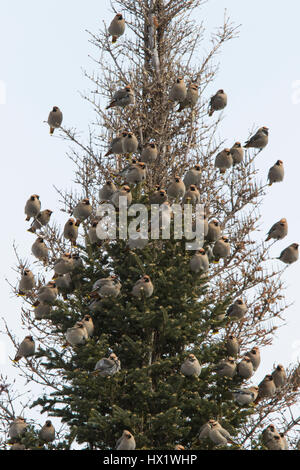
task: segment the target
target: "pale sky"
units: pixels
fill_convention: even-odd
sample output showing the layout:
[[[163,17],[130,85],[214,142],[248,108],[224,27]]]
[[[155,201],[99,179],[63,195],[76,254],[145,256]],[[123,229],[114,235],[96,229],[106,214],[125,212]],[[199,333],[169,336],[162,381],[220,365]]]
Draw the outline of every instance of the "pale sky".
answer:
[[[86,131],[93,114],[91,107],[80,98],[79,91],[89,90],[90,84],[83,76],[82,67],[90,71],[94,70],[94,65],[87,55],[95,53],[85,30],[97,31],[104,19],[108,24],[112,17],[109,0],[89,0],[78,2],[52,0],[51,2],[11,0],[2,4],[0,20],[1,55],[0,60],[0,130],[2,214],[0,279],[1,291],[0,317],[5,317],[20,340],[26,335],[20,324],[21,300],[13,297],[5,280],[6,276],[15,283],[15,274],[11,269],[16,263],[12,246],[14,239],[23,258],[29,256],[34,237],[25,231],[27,226],[24,220],[24,204],[33,192],[40,195],[44,209],[49,208],[55,211],[54,219],[62,221],[63,217],[57,213],[59,208],[57,195],[53,187],[68,188],[72,185],[73,166],[65,155],[69,143],[49,136],[48,126],[43,123],[53,105],[59,106],[64,114],[64,125]],[[234,22],[241,25],[239,38],[228,43],[219,57],[221,68],[216,81],[206,93],[212,94],[221,87],[228,93],[228,103],[220,130],[221,138],[227,138],[230,145],[237,140],[244,141],[253,125],[270,127],[269,145],[260,155],[257,161],[261,177],[266,179],[269,168],[280,158],[285,164],[285,181],[268,188],[262,211],[262,238],[274,222],[283,217],[287,218],[289,225],[289,236],[273,247],[272,254],[275,258],[289,243],[300,242],[300,221],[297,210],[300,167],[298,142],[300,103],[300,84],[299,29],[300,3],[293,0],[281,1],[241,0],[211,0],[197,14],[199,20],[203,20],[209,31],[222,22],[225,7]],[[299,287],[300,263],[290,266],[284,277],[287,286],[286,297],[295,304],[286,313],[287,326],[277,331],[273,346],[263,349],[262,364],[254,378],[258,383],[265,374],[271,371],[274,362],[288,365],[300,357],[299,309],[300,305],[300,291]],[[14,353],[4,337],[0,337],[0,370],[13,378],[16,370],[6,358]],[[2,88],[6,86],[6,97]]]

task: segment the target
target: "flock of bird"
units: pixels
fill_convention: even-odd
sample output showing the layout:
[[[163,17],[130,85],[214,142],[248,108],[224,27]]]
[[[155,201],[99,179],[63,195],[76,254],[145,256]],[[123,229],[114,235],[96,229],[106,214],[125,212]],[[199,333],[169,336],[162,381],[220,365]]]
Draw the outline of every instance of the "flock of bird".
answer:
[[[41,320],[49,317],[56,299],[61,294],[65,300],[75,290],[78,280],[77,269],[83,267],[83,262],[78,253],[65,252],[53,264],[54,276],[47,284],[37,288],[34,275],[30,269],[23,268],[18,288],[18,295],[34,298],[35,318]],[[141,184],[146,178],[149,165],[155,164],[159,150],[155,142],[149,141],[142,150],[139,158],[132,158],[131,162],[117,174],[126,181],[119,189],[112,180],[107,181],[99,191],[99,202],[109,201],[118,209],[121,195],[126,197],[128,207],[132,202],[131,185]],[[170,203],[177,201],[192,204],[200,203],[199,185],[201,178],[201,166],[197,164],[187,171],[183,179],[176,174],[166,190],[157,185],[149,197],[149,204],[159,204],[163,207],[170,208]],[[220,222],[216,219],[208,220],[204,213],[204,236],[207,247],[197,251],[190,259],[190,268],[193,273],[204,273],[208,271],[211,261],[217,262],[230,256],[230,239],[223,234]],[[228,357],[213,367],[213,371],[220,377],[232,378],[238,376],[244,380],[249,380],[260,366],[260,352],[258,347],[253,347],[238,363],[236,359],[240,351],[239,339],[231,335],[226,339],[225,346]],[[32,246],[32,255],[45,265],[49,265],[49,252],[43,231],[50,221],[52,210],[41,210],[40,196],[33,194],[25,204],[26,221],[32,221],[28,231],[38,235]],[[254,406],[259,400],[272,398],[278,389],[286,385],[287,377],[283,365],[278,365],[272,373],[267,375],[258,386],[247,386],[233,391],[233,399],[241,406]],[[81,223],[89,221],[88,238],[92,246],[100,246],[101,242],[97,235],[97,227],[99,220],[93,217],[93,209],[88,198],[84,198],[73,208],[73,217],[66,222],[63,231],[64,238],[75,248]],[[264,149],[268,143],[268,128],[262,126],[243,146],[237,141],[231,149],[226,148],[216,155],[215,166],[223,174],[234,165],[242,164],[244,157],[244,148]],[[101,309],[101,298],[117,298],[122,293],[122,286],[118,277],[113,275],[107,278],[98,279],[94,284],[90,293],[91,303],[89,308],[92,314]],[[169,99],[173,102],[179,104],[178,112],[196,106],[198,99],[198,87],[196,83],[192,83],[187,87],[182,77],[178,77],[170,90]],[[67,330],[65,336],[65,346],[77,347],[85,345],[94,332],[94,326],[91,314],[86,314],[83,319]],[[139,151],[138,139],[132,132],[124,131],[113,139],[106,155],[126,155],[131,157]],[[200,428],[199,439],[209,438],[215,445],[223,445],[234,441],[226,430],[216,421],[212,419]],[[121,362],[114,352],[107,357],[102,358],[96,363],[94,374],[105,378],[117,374],[121,368]],[[285,437],[272,424],[263,431],[262,437],[264,445],[271,450],[288,448]],[[135,104],[135,95],[131,86],[127,85],[115,93],[107,108],[124,107]],[[237,299],[219,319],[231,322],[240,322],[246,316],[248,309],[244,299]],[[144,274],[132,287],[132,295],[137,298],[149,298],[153,294],[154,286],[149,276]],[[18,441],[27,429],[25,418],[17,417],[8,430],[15,449],[23,447]],[[181,366],[180,372],[187,377],[198,377],[203,369],[195,355],[190,354]],[[30,334],[20,343],[14,361],[18,362],[23,358],[29,358],[35,354],[35,341]],[[266,240],[281,240],[287,236],[288,226],[286,219],[281,219],[271,227]],[[227,96],[224,90],[219,90],[211,99],[209,105],[209,117],[227,106]],[[114,42],[125,32],[125,22],[122,14],[116,14],[108,30]],[[298,244],[294,243],[282,251],[278,259],[287,264],[292,264],[299,259]],[[47,118],[51,135],[62,125],[63,117],[61,110],[55,105]],[[115,446],[120,450],[131,450],[136,448],[134,436],[129,431],[125,430]],[[282,161],[278,160],[268,173],[269,184],[283,181],[284,170]],[[55,429],[49,419],[40,430],[40,439],[45,442],[52,442],[55,438]],[[128,239],[129,249],[143,249],[149,241],[141,239]],[[178,445],[176,449],[184,449]]]

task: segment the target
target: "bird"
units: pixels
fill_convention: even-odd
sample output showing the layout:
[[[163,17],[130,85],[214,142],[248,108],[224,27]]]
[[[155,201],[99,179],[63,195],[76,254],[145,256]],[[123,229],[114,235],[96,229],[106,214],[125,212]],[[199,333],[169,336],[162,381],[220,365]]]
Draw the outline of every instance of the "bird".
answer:
[[[187,377],[194,376],[198,377],[200,374],[202,369],[200,365],[198,360],[194,354],[189,354],[189,355],[186,359],[181,366],[181,370],[180,368],[181,373]]]
[[[272,239],[277,240],[281,240],[287,236],[288,232],[288,226],[287,219],[283,218],[282,219],[274,224],[269,231],[267,236],[266,241],[268,241]]]
[[[43,226],[46,226],[49,222],[53,211],[52,211],[48,209],[41,211],[34,220],[31,226],[28,230],[28,232],[35,233],[36,233],[36,230],[40,230]]]
[[[85,327],[88,333],[89,337],[92,337],[94,332],[94,324],[92,318],[89,314],[86,314],[82,320],[81,321]]]
[[[280,388],[284,386],[287,382],[287,377],[286,372],[284,368],[281,364],[279,364],[272,373],[273,380],[275,384],[276,388]]]
[[[267,449],[270,450],[274,451],[279,450],[279,451],[286,450],[286,441],[283,440],[280,434],[273,434],[273,436],[271,436],[266,445]]]
[[[268,447],[269,443],[273,438],[274,434],[275,435],[279,436],[279,433],[276,428],[275,425],[271,424],[264,429],[261,435],[261,440],[264,446]]]
[[[129,84],[124,87],[124,88],[117,90],[114,94],[110,103],[105,109],[109,109],[115,107],[119,107],[124,108],[129,105],[134,105],[135,103],[135,96],[134,92]]]
[[[201,166],[198,164],[196,164],[193,168],[189,169],[185,175],[183,180],[186,187],[187,188],[188,188],[192,185],[199,186],[201,181]]]
[[[95,366],[94,373],[93,375],[99,375],[102,377],[110,377],[114,375],[120,371],[121,369],[121,363],[115,353],[111,353],[108,358],[103,358],[98,361]]]
[[[35,352],[35,342],[32,336],[28,335],[24,339],[20,344],[19,346],[13,362],[19,362],[23,357],[25,358],[33,356]]]
[[[127,132],[126,135],[123,140],[123,150],[125,154],[132,154],[137,152],[138,148],[138,141],[135,135],[131,132]]]
[[[295,262],[299,259],[299,249],[298,251],[299,246],[297,243],[293,243],[288,247],[283,250],[280,255],[278,259],[284,263],[289,265]]]
[[[223,89],[219,89],[215,95],[211,97],[209,107],[209,116],[211,117],[215,111],[219,111],[224,109],[227,105],[227,95],[224,91]]]
[[[175,82],[171,88],[169,95],[169,99],[174,102],[182,102],[186,99],[187,95],[187,89],[183,78],[178,76]]]
[[[43,262],[45,265],[48,261],[49,255],[49,250],[42,237],[38,237],[31,247],[32,254],[39,260]]]
[[[39,302],[49,304],[53,304],[53,303],[56,299],[58,295],[58,290],[55,282],[54,281],[50,281],[45,285],[40,287],[37,293],[37,298]]]
[[[158,185],[156,185],[155,188],[156,188],[154,192],[150,195],[149,200],[150,204],[162,204],[168,200],[167,192]]]
[[[231,146],[230,152],[232,156],[233,162],[233,166],[234,166],[243,162],[244,156],[244,150],[240,142],[235,142],[235,143],[232,148]]]
[[[127,132],[123,131],[113,139],[112,140],[110,144],[109,148],[105,156],[110,156],[111,154],[120,155],[124,153],[125,153],[123,147],[124,139],[126,138],[127,134]]]
[[[10,439],[17,439],[21,437],[26,431],[27,427],[27,424],[24,418],[22,417],[18,417],[16,418],[15,418],[11,424],[10,424],[8,432]]]
[[[215,369],[217,373],[218,376],[223,377],[227,377],[232,378],[236,373],[236,363],[234,358],[232,357],[228,357],[228,359],[224,359],[220,361],[217,365]]]
[[[246,380],[250,379],[253,375],[254,371],[253,370],[253,365],[249,357],[247,356],[245,356],[242,360],[242,361],[237,364],[237,374],[241,377]]]
[[[238,389],[240,390],[234,390],[233,393],[234,400],[240,405],[243,406],[247,406],[254,402],[256,399],[258,395],[258,390],[259,390],[257,386],[251,386],[253,387]]]
[[[102,297],[117,297],[120,293],[121,288],[121,284],[117,277],[118,276],[110,276],[110,277],[97,280],[94,284],[90,296],[95,297],[99,296]]]
[[[112,196],[117,190],[116,186],[115,185],[111,180],[107,180],[103,187],[99,190],[99,194],[100,202],[105,201],[109,201]]]
[[[92,207],[88,198],[85,198],[77,204],[73,211],[73,215],[75,218],[81,222],[85,220],[92,215]]]
[[[268,142],[269,129],[266,127],[262,127],[258,129],[258,130],[245,144],[245,148],[256,148],[261,150],[267,146]]]
[[[75,291],[75,287],[71,277],[70,273],[65,273],[67,274],[62,274],[56,275],[55,280],[56,285],[58,290],[58,293],[62,295],[65,300],[67,299],[67,295]]]
[[[221,258],[226,258],[230,256],[231,249],[230,244],[228,237],[224,236],[223,235],[220,239],[215,242],[213,249],[213,254],[215,258],[214,262],[218,262]]]
[[[101,241],[98,237],[97,232],[97,228],[99,221],[97,220],[93,220],[88,230],[88,235],[89,241],[91,245],[96,245],[100,246],[101,245]]]
[[[200,194],[196,186],[194,185],[190,185],[189,189],[186,191],[182,201],[182,204],[187,204],[189,203],[193,205],[201,203],[200,202]]]
[[[125,19],[124,19],[122,14],[121,13],[117,13],[111,22],[109,27],[108,30],[109,35],[112,36],[112,43],[114,44],[117,40],[120,37],[124,34],[125,30]]]
[[[116,443],[116,450],[135,450],[136,446],[136,443],[134,437],[128,430],[124,430],[122,435],[121,438],[118,439]]]
[[[36,301],[33,305],[34,309],[35,319],[37,320],[41,320],[49,317],[51,313],[52,307],[50,304],[47,304],[42,302]]]
[[[111,197],[111,201],[116,208],[120,208],[121,203],[130,206],[132,202],[132,194],[129,186],[127,185],[123,185],[120,189],[115,192]],[[119,199],[122,198],[121,200]]]
[[[197,251],[191,259],[190,262],[190,267],[192,271],[196,273],[208,271],[209,267],[209,260],[207,255],[204,249],[202,247],[201,249]]]
[[[225,342],[225,347],[228,355],[231,356],[236,356],[239,354],[240,348],[240,341],[233,335],[229,335]]]
[[[63,253],[59,259],[55,261],[53,268],[56,275],[63,275],[71,272],[74,268],[74,261],[72,257],[71,253]]]
[[[34,194],[27,200],[24,211],[26,215],[26,221],[30,221],[31,218],[36,218],[40,212],[41,206],[40,198],[38,194]]]
[[[51,421],[52,420],[47,420],[42,428],[40,429],[39,434],[39,438],[43,441],[48,442],[46,443],[53,442],[55,439],[55,429]]]
[[[136,297],[140,297],[143,295],[147,298],[151,297],[153,293],[154,289],[154,287],[149,276],[148,275],[144,275],[137,281],[133,287],[132,291],[132,295]]]
[[[19,283],[18,294],[19,296],[23,296],[27,294],[32,291],[35,287],[36,285],[34,276],[31,270],[27,269],[24,269]]]
[[[228,442],[232,442],[232,439],[228,431],[223,428],[217,421],[214,421],[210,423],[210,429],[208,432],[208,436],[211,441],[218,446],[219,445],[223,445],[223,446],[228,444]]]
[[[211,426],[213,422],[215,422],[216,421],[211,419],[206,423],[202,425],[199,431],[198,438],[199,440],[206,439],[209,437],[209,431],[211,430]]]
[[[231,305],[230,305],[226,313],[226,317],[227,315],[231,320],[235,320],[239,321],[243,319],[247,312],[248,308],[243,299],[238,299]]]
[[[259,387],[259,391],[258,396],[254,403],[256,403],[262,398],[271,398],[276,392],[276,386],[274,381],[272,375],[269,374],[265,376],[265,377],[260,383],[258,387]]]
[[[215,242],[219,239],[221,238],[221,230],[220,223],[215,219],[213,220],[211,220],[208,224],[208,231],[206,236],[206,240],[209,242]]]
[[[225,149],[218,153],[215,159],[215,168],[219,169],[221,174],[225,173],[227,169],[230,169],[233,165],[233,159],[230,148],[225,148]]]
[[[66,336],[67,344],[71,345],[72,346],[85,345],[87,342],[89,337],[88,334],[87,330],[84,324],[83,323],[78,321],[73,327],[67,329]]]
[[[78,237],[78,228],[80,224],[80,221],[73,218],[70,218],[66,223],[64,227],[63,233],[64,237],[65,238],[71,242],[72,246],[76,246],[76,241]]]
[[[249,357],[253,365],[253,369],[255,372],[258,368],[260,364],[261,360],[260,352],[259,348],[255,346],[251,350],[246,353],[246,356]]]
[[[168,197],[172,199],[176,199],[183,198],[185,194],[186,190],[185,185],[180,176],[176,175],[175,175],[174,179],[168,187],[167,189],[167,193]]]
[[[55,129],[60,128],[63,120],[63,115],[59,107],[55,106],[54,106],[52,110],[53,111],[50,111],[48,118],[48,124],[50,127],[50,135],[53,135]]]
[[[186,97],[182,102],[181,100],[180,105],[177,111],[178,112],[180,112],[187,107],[192,108],[197,104],[199,97],[198,90],[199,86],[195,83],[190,83],[187,89]]]
[[[146,174],[147,170],[146,165],[144,162],[138,162],[133,164],[132,164],[121,172],[120,173],[121,176],[125,176],[127,182],[131,184],[137,184],[142,182],[146,180]]]
[[[155,162],[158,156],[158,151],[157,144],[153,142],[148,142],[143,148],[141,155],[141,161],[148,164],[150,163],[150,164]]]
[[[282,182],[284,179],[284,170],[283,161],[281,160],[277,160],[277,161],[270,169],[268,173],[268,176],[269,186],[272,186],[273,183]]]

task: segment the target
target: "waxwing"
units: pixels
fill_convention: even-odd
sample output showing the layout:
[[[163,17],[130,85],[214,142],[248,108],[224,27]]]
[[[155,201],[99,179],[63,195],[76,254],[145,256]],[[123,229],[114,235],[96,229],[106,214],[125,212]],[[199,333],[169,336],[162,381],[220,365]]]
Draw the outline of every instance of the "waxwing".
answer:
[[[233,162],[233,166],[237,165],[235,164],[239,164],[243,161],[244,157],[244,150],[240,142],[236,142],[230,150],[230,152],[232,156]]]
[[[276,388],[278,388],[282,387],[286,384],[287,380],[287,377],[286,372],[283,366],[279,364],[272,373],[272,375]]]
[[[101,377],[105,377],[112,376],[119,372],[121,369],[121,363],[116,355],[117,354],[111,353],[109,357],[100,359],[96,364],[94,372],[94,375],[100,375]]]
[[[94,220],[88,230],[88,235],[89,241],[91,245],[96,245],[100,246],[101,242],[101,241],[98,237],[97,232],[98,220]]]
[[[136,137],[132,132],[128,132],[123,141],[123,149],[124,153],[128,154],[132,154],[137,152],[138,148],[138,141]]]
[[[266,446],[268,450],[277,451],[275,450],[283,451],[281,450],[286,450],[285,447],[286,444],[279,433],[273,433],[267,441],[265,445]]]
[[[158,149],[156,143],[152,142],[150,142],[145,145],[142,151],[141,157],[141,161],[149,164],[153,163],[157,159],[158,153]]]
[[[60,274],[56,276],[55,281],[58,291],[58,293],[62,295],[65,300],[67,299],[67,294],[68,294],[72,293],[75,289],[70,273],[66,273],[68,274]]]
[[[85,198],[77,204],[73,211],[73,213],[74,217],[80,221],[83,221],[90,217],[92,213],[92,207],[90,203],[88,198]]]
[[[181,370],[180,368],[181,373],[187,377],[192,376],[196,376],[197,378],[200,374],[202,369],[197,358],[196,358],[194,354],[190,354],[186,359],[181,366]]]
[[[136,297],[140,297],[143,295],[147,298],[151,297],[153,293],[154,288],[150,278],[148,275],[144,275],[142,278],[137,281],[133,287],[132,291],[132,295]]]
[[[48,304],[41,302],[38,301],[33,304],[35,317],[36,320],[41,320],[49,317],[51,313],[52,307],[50,304]]]
[[[251,378],[254,372],[252,363],[249,357],[245,356],[240,363],[237,364],[237,374],[244,379],[247,380]]]
[[[228,309],[226,314],[231,320],[235,320],[239,321],[243,319],[247,312],[247,306],[243,300],[244,299],[237,299]]]
[[[63,119],[63,115],[60,109],[56,106],[54,106],[52,110],[49,114],[48,119],[48,123],[50,127],[50,134],[53,135],[55,129],[60,128]]]
[[[127,202],[127,206],[130,206],[132,202],[132,194],[129,186],[128,185],[124,185],[112,195],[111,200],[111,201],[117,209],[118,208],[120,207],[120,200],[121,196],[123,198],[126,198]],[[122,200],[123,203],[123,200],[126,202],[125,199]]]
[[[215,369],[217,373],[218,376],[223,377],[228,377],[232,378],[236,373],[236,363],[234,358],[232,357],[227,358],[229,359],[225,359],[221,361],[220,362],[216,367]]]
[[[78,237],[78,228],[80,224],[80,222],[79,220],[75,221],[75,219],[71,218],[65,224],[63,233],[64,237],[65,238],[70,241],[71,241],[72,246],[76,246],[76,241]]]
[[[186,192],[183,198],[183,199],[182,203],[185,204],[189,204],[189,203],[193,205],[195,204],[199,204],[200,202],[200,194],[198,190],[195,185],[190,185],[189,189]]]
[[[246,357],[247,355],[250,359],[253,365],[253,369],[255,372],[258,368],[260,364],[261,360],[260,351],[258,347],[253,347],[251,350],[246,353]]]
[[[197,273],[202,272],[206,272],[209,268],[209,260],[207,255],[204,249],[199,249],[194,255],[191,259],[190,262],[190,267],[193,272]]]
[[[115,137],[111,142],[108,152],[104,155],[107,156],[108,156],[112,154],[119,155],[125,153],[123,147],[124,139],[126,138],[127,134],[125,131]]]
[[[218,262],[221,258],[226,258],[230,256],[231,249],[228,237],[224,236],[222,237],[216,241],[213,248],[213,254],[215,258],[214,262]]]
[[[266,428],[264,429],[261,435],[261,439],[264,446],[268,447],[269,441],[272,440],[274,435],[278,435],[279,437],[279,433],[276,428],[275,425],[271,424]]]
[[[257,403],[258,399],[265,398],[271,398],[276,392],[276,388],[272,375],[266,375],[264,379],[260,382],[259,387],[259,393],[256,401]]]
[[[96,281],[93,286],[92,293],[90,294],[93,298],[98,296],[103,297],[117,297],[120,293],[121,288],[121,284],[119,280],[118,280],[116,276],[111,276],[107,278],[103,278]]]
[[[23,296],[31,291],[36,285],[34,276],[32,272],[28,269],[24,269],[22,273],[21,279],[19,285],[18,295]]]
[[[168,197],[166,192],[163,188],[162,190],[159,185],[156,185],[156,190],[150,195],[149,200],[150,204],[162,204],[168,200]]]
[[[55,274],[59,275],[63,275],[71,272],[74,268],[74,261],[71,254],[69,253],[65,253],[56,261],[55,262],[53,267]]]
[[[245,148],[254,148],[261,149],[265,148],[268,143],[268,140],[269,130],[267,127],[263,127],[259,129],[258,130],[255,135],[252,136],[245,144]]]
[[[188,188],[192,185],[198,186],[200,185],[201,177],[201,166],[198,164],[196,164],[193,168],[189,169],[185,175],[184,180],[183,180],[186,187],[187,188]]]
[[[208,435],[209,439],[215,444],[218,446],[221,445],[227,445],[228,442],[232,442],[232,439],[230,435],[227,430],[225,430],[217,421],[210,423],[210,429]]]
[[[187,94],[187,90],[186,86],[182,77],[177,77],[176,81],[173,85],[170,91],[169,98],[171,101],[178,102],[183,102],[186,98]]]
[[[121,438],[119,438],[116,444],[116,450],[135,450],[136,446],[136,443],[134,437],[129,431],[125,430],[124,430]]]
[[[35,194],[31,196],[26,203],[24,213],[25,211],[26,217],[25,221],[30,221],[31,218],[33,218],[37,217],[40,212],[41,207],[41,203],[38,195]]]
[[[209,432],[211,429],[211,424],[217,421],[213,420],[209,420],[208,422],[201,426],[200,430],[199,431],[198,439],[200,440],[205,439],[209,437]]]
[[[48,209],[41,211],[37,216],[28,230],[28,232],[35,233],[36,233],[36,230],[40,230],[43,226],[45,226],[49,223],[51,216],[53,212],[51,210]]]
[[[125,21],[122,14],[121,13],[117,13],[110,24],[108,31],[109,35],[112,36],[112,43],[115,43],[119,37],[123,35],[125,31]]]
[[[277,258],[286,264],[291,264],[295,262],[299,259],[299,250],[298,252],[299,245],[296,243],[294,243],[292,244],[281,252],[280,256],[281,257]]]
[[[128,169],[125,174],[126,181],[131,184],[137,184],[142,182],[146,180],[146,171],[147,173],[146,164],[143,162],[137,162],[136,164],[132,164]],[[123,175],[123,172],[119,173]]]
[[[115,185],[112,181],[108,180],[102,188],[100,189],[99,194],[100,201],[109,201],[112,196],[117,190],[116,186]]]
[[[214,242],[221,238],[221,229],[220,224],[217,220],[213,219],[215,220],[210,221],[208,225],[208,234],[207,232],[206,240],[209,242]]]
[[[37,297],[39,302],[43,303],[52,304],[56,299],[58,295],[58,290],[55,282],[51,281],[46,285],[40,287],[37,293]]]
[[[71,345],[71,346],[84,345],[88,340],[88,333],[85,326],[82,322],[76,322],[76,324],[72,327],[68,329],[66,333],[66,337],[67,343]]]
[[[287,219],[283,218],[272,226],[268,233],[268,235],[266,239],[267,242],[271,239],[280,240],[286,237],[288,233],[288,226]]]
[[[247,388],[243,388],[239,390],[234,390],[233,393],[234,400],[240,405],[243,406],[247,406],[254,402],[256,399],[258,395],[258,387],[254,386]]]
[[[17,362],[20,361],[23,357],[26,358],[34,355],[35,351],[35,344],[34,340],[32,336],[26,336],[22,342],[20,344],[13,362]]]
[[[126,85],[124,88],[117,90],[114,94],[110,103],[105,109],[109,109],[115,107],[121,107],[123,108],[127,106],[132,104],[133,106],[135,103],[135,95],[130,85]]]
[[[14,440],[20,438],[25,432],[27,427],[27,423],[26,423],[24,418],[20,417],[16,417],[10,425],[8,432],[10,438]]]
[[[223,110],[227,105],[227,96],[223,89],[219,90],[218,91],[215,95],[211,97],[210,101],[209,112],[209,116],[212,116],[215,111]]]
[[[284,169],[283,162],[280,160],[278,160],[270,169],[268,174],[269,186],[272,186],[273,183],[282,182],[284,179]]]
[[[39,435],[40,439],[46,442],[53,442],[55,439],[55,429],[50,420],[47,420],[44,425],[41,429],[39,433]]]
[[[240,343],[238,339],[234,336],[230,334],[226,340],[225,345],[227,353],[230,356],[236,356],[239,354],[240,348]]]
[[[230,149],[227,148],[218,153],[215,159],[215,168],[216,168],[220,169],[220,173],[224,174],[228,168],[229,170],[233,165],[233,158]]]
[[[187,107],[192,108],[196,105],[199,98],[198,90],[199,86],[195,83],[190,83],[187,90],[186,97],[183,101],[180,102],[180,105],[178,109],[178,112],[180,112]]]
[[[34,243],[31,248],[32,254],[39,260],[46,264],[48,260],[48,256],[49,250],[45,243],[43,238],[42,237],[38,237]]]
[[[94,332],[94,326],[92,318],[90,315],[86,314],[82,320],[81,321],[85,327],[88,333],[89,337],[92,337]]]
[[[168,187],[167,190],[167,194],[169,198],[174,199],[179,199],[184,197],[186,189],[185,190],[185,185],[181,178],[177,175],[176,174],[172,182]]]

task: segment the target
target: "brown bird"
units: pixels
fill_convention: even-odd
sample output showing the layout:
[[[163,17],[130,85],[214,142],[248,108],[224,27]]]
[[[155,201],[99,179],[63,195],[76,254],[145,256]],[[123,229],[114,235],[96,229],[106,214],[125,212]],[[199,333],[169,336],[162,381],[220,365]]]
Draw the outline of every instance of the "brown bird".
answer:
[[[288,233],[288,225],[287,220],[284,218],[278,222],[273,225],[269,231],[267,236],[266,241],[269,241],[271,239],[280,240],[286,237]]]
[[[211,117],[215,111],[223,110],[227,105],[227,96],[223,89],[219,89],[216,94],[211,98],[210,103],[209,116]]]
[[[112,43],[115,43],[119,37],[123,35],[125,31],[125,21],[122,14],[121,13],[117,13],[113,19],[108,29],[108,32],[111,37],[112,35]]]
[[[60,109],[56,106],[54,106],[52,110],[49,114],[48,119],[48,124],[50,127],[50,134],[53,135],[54,131],[61,126],[63,118],[63,115]]]

